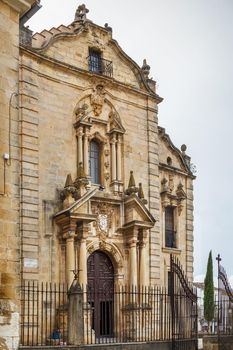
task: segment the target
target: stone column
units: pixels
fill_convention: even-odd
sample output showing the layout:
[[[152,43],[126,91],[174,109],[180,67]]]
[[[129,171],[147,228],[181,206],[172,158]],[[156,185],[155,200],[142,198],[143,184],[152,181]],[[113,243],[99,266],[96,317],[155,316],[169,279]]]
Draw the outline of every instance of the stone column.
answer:
[[[111,142],[111,157],[112,173],[112,181],[115,181],[116,179],[116,139],[115,134],[114,132]]]
[[[84,171],[86,176],[90,175],[89,174],[89,161],[88,144],[88,137],[87,130],[85,130],[84,139],[84,156],[83,154],[84,162]]]
[[[130,287],[133,286],[137,286],[137,238],[135,237],[130,240],[129,245],[129,281]]]
[[[66,277],[68,286],[70,287],[73,281],[74,277],[73,270],[75,270],[75,258],[74,243],[75,231],[70,231],[65,235],[66,241]]]
[[[122,180],[122,176],[121,171],[122,163],[121,159],[122,155],[121,150],[121,146],[122,142],[120,134],[118,137],[117,148],[117,180],[120,181]]]
[[[80,127],[77,132],[78,148],[78,165],[81,161],[83,164],[83,143],[82,139],[83,135],[83,129],[84,128]]]
[[[79,282],[81,286],[81,287],[85,289],[87,284],[87,257],[86,242],[86,238],[84,237],[82,237],[80,241],[79,258]]]
[[[74,279],[68,293],[69,302],[68,305],[68,345],[75,345],[77,346],[84,343],[84,328],[83,305],[83,293],[81,288],[80,285],[76,279]]]

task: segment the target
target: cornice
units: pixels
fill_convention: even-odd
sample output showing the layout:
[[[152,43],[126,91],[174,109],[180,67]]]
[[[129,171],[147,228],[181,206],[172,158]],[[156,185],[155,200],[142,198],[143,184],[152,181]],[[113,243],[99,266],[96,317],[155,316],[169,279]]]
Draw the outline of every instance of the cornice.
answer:
[[[7,4],[18,12],[21,17],[24,13],[25,13],[31,8],[32,4],[36,2],[35,0],[3,0],[3,2]]]
[[[191,174],[190,173],[190,172],[183,171],[180,169],[173,166],[170,166],[164,163],[160,162],[159,164],[159,168],[162,170],[171,171],[169,172],[174,173],[185,176],[185,177],[189,177],[193,179],[194,179],[197,177]]]

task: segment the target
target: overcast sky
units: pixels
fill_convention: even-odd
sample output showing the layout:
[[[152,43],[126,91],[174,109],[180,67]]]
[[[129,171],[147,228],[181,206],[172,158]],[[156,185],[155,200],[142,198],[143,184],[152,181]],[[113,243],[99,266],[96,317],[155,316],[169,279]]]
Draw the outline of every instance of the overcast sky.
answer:
[[[219,252],[223,259],[222,263],[225,267],[229,276],[233,274],[233,216],[232,205],[233,183],[232,136],[233,98],[233,0],[91,0],[87,0],[85,4],[89,10],[88,18],[102,26],[107,22],[113,29],[113,36],[128,55],[141,66],[145,57],[151,68],[151,75],[157,82],[159,95],[165,99],[159,106],[159,124],[164,127],[177,147],[184,143],[188,146],[187,152],[191,157],[197,169],[197,178],[194,183],[195,189],[195,275],[205,273],[208,254],[212,248],[214,260]],[[33,31],[39,31],[63,24],[68,25],[73,21],[76,9],[83,1],[71,0],[41,0],[43,7],[27,24]]]

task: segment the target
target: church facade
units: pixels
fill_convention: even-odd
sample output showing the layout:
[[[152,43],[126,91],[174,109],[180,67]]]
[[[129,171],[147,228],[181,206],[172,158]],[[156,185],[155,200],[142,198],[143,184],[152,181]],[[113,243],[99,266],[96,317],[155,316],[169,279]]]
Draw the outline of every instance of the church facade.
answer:
[[[156,91],[156,82],[149,78],[150,68],[145,59],[141,68],[123,51],[112,35],[112,29],[106,24],[103,28],[86,18],[88,11],[84,4],[78,7],[74,21],[68,26],[63,25],[34,34],[19,24],[38,2],[14,0],[0,2],[0,33],[3,46],[0,71],[1,89],[0,101],[2,107],[0,112],[1,124],[1,177],[0,209],[1,251],[0,260],[1,290],[0,297],[2,305],[9,304],[0,328],[4,329],[4,318],[14,314],[17,320],[19,301],[17,290],[23,280],[30,280],[71,284],[76,272],[81,285],[104,283],[105,271],[115,286],[128,284],[135,286],[168,285],[170,254],[177,255],[189,279],[193,278],[193,175],[190,158],[186,153],[186,146],[182,145],[181,150],[175,147],[165,129],[158,125],[158,105],[163,101]],[[17,340],[17,332],[14,328],[13,333]]]

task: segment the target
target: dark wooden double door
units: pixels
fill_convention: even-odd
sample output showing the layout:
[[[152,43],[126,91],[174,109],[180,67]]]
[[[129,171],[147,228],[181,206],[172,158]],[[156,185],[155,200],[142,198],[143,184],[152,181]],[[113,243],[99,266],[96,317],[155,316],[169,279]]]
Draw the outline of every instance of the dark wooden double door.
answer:
[[[87,262],[88,280],[88,302],[92,308],[92,327],[95,331],[96,337],[108,337],[113,336],[114,307],[114,269],[111,261],[109,257],[104,253],[100,251],[96,251],[90,255]]]

